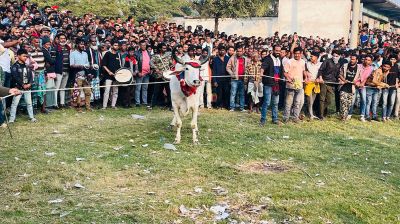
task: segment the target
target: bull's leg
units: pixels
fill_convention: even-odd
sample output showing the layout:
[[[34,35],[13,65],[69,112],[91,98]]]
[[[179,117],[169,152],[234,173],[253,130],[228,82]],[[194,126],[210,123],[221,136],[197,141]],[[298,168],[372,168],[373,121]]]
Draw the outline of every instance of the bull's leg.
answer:
[[[179,144],[181,140],[181,133],[182,121],[179,114],[179,108],[175,106],[173,107],[174,111],[174,117],[173,122],[175,119],[175,126],[177,127],[177,131],[175,140],[174,144]]]
[[[198,136],[198,127],[197,123],[198,111],[198,106],[196,106],[192,108],[192,118],[191,125],[193,136],[193,142],[194,144],[198,144],[199,143]]]
[[[175,113],[172,121],[170,124],[171,128],[172,127],[176,126],[176,118]]]
[[[175,114],[171,122],[166,128],[167,131],[172,131],[173,129],[176,125],[176,121]]]

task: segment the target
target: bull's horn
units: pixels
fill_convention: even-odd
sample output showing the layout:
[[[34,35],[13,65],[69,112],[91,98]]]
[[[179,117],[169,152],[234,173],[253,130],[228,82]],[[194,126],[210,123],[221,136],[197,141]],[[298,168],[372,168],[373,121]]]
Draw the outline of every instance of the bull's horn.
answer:
[[[208,54],[206,58],[200,61],[201,66],[202,65],[206,63],[207,62],[208,62],[210,56],[210,52],[209,47],[206,47],[206,48],[208,52]]]
[[[176,62],[183,65],[184,63],[184,61],[178,57],[176,55],[177,48],[181,46],[182,45],[178,45],[173,49],[172,54],[173,57]]]
[[[164,79],[169,80],[170,80],[172,76],[176,75],[176,74],[181,72],[184,70],[176,70],[174,71],[164,71],[163,74]]]

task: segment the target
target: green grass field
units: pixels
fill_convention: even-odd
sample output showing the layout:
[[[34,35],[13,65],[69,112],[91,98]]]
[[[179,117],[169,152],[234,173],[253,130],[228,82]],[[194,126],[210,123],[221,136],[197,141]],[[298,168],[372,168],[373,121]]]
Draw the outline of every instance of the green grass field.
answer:
[[[17,122],[11,127],[15,138],[11,140],[6,129],[0,129],[0,223],[241,223],[359,223],[400,223],[400,122],[386,123],[362,123],[355,119],[345,124],[333,118],[323,122],[316,121],[279,126],[267,125],[263,128],[258,127],[259,115],[215,110],[201,112],[199,123],[201,145],[193,146],[191,142],[190,118],[185,118],[182,133],[182,144],[176,145],[177,151],[163,149],[164,143],[172,143],[176,133],[166,129],[172,118],[172,113],[157,109],[150,112],[137,108],[101,111],[79,114],[72,110],[54,112],[50,115],[37,115],[39,122],[34,124],[27,121],[27,116],[17,116]],[[228,218],[218,222],[211,206],[226,205]],[[132,119],[131,114],[145,115],[145,120]]]

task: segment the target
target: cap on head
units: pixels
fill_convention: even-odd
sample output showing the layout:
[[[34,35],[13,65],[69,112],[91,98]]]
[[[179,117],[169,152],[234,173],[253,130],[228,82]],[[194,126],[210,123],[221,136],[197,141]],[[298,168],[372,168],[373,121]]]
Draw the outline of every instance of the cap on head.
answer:
[[[41,38],[42,42],[42,45],[44,45],[48,43],[50,43],[50,38],[46,36]]]

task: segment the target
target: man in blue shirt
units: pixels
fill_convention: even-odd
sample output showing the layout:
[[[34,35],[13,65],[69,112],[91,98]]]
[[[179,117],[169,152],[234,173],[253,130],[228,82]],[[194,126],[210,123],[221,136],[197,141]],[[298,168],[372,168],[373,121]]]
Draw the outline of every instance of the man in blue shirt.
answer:
[[[362,31],[361,35],[360,36],[360,40],[362,48],[363,48],[368,44],[368,40],[369,38],[365,31]]]
[[[75,70],[75,83],[74,87],[80,88],[85,87],[83,90],[85,94],[85,105],[87,111],[91,111],[90,102],[91,93],[91,89],[86,87],[90,87],[91,78],[86,74],[86,70],[90,68],[89,60],[88,59],[88,55],[85,51],[85,43],[82,39],[78,38],[76,41],[76,49],[70,53],[70,67]],[[78,90],[74,90],[74,98],[76,98],[78,112],[82,112],[81,107],[80,109],[81,104],[80,89],[76,89]]]

